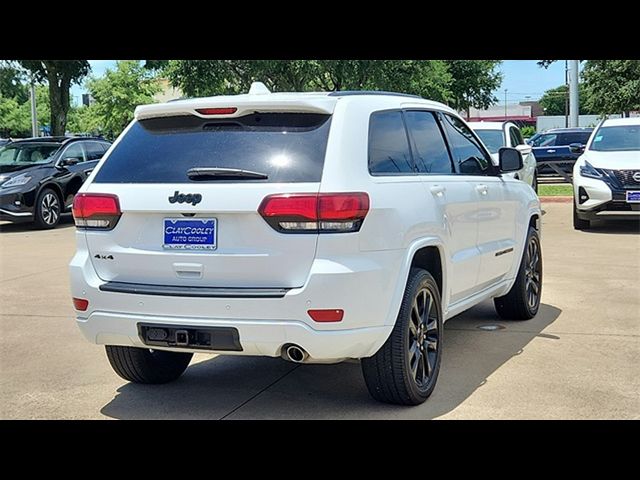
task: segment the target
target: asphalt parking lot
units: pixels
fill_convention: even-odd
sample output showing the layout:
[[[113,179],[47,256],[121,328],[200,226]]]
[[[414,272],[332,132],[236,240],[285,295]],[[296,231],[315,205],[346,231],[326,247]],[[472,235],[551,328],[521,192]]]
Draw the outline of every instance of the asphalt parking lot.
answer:
[[[111,371],[102,347],[87,343],[74,324],[66,267],[75,249],[73,220],[67,216],[60,227],[51,231],[35,231],[25,226],[6,224],[0,226],[0,326],[0,419],[199,419],[553,419],[640,419],[640,244],[638,224],[602,224],[587,232],[575,232],[571,225],[571,203],[544,203],[543,227],[544,284],[541,310],[535,319],[525,322],[500,322],[491,303],[482,304],[446,323],[443,367],[435,393],[424,405],[409,408],[379,404],[369,397],[357,363],[300,366],[271,358],[195,356],[189,369],[176,383],[159,386],[128,385]],[[487,332],[477,327],[497,324],[505,328]]]

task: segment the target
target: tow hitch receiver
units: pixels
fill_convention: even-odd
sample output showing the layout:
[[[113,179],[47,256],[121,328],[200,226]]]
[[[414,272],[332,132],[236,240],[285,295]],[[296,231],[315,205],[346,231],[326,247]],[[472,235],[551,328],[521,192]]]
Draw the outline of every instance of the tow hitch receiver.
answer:
[[[163,324],[152,324],[141,323],[137,324],[139,336],[144,344],[150,346],[180,347],[184,348],[209,350],[228,351],[243,351],[242,347],[240,343],[238,329],[231,327],[207,327],[175,326]]]

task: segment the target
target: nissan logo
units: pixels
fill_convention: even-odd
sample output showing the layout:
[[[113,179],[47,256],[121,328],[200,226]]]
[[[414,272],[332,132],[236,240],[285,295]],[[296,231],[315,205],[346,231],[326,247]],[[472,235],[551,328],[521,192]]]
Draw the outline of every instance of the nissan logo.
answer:
[[[633,180],[639,183],[640,183],[640,171],[636,171],[632,176]]]

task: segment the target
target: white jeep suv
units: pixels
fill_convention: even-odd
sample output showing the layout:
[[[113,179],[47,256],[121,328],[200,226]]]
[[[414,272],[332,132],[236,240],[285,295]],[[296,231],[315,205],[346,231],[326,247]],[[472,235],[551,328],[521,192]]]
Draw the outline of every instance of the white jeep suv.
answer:
[[[573,182],[574,198],[573,221],[574,228],[578,230],[589,229],[593,220],[640,220],[640,118],[605,119],[592,133],[584,151],[575,163],[573,171]],[[569,146],[576,153],[582,151],[581,145],[577,144]]]
[[[443,322],[491,297],[503,319],[529,319],[538,312],[542,282],[542,264],[539,233],[541,213],[539,200],[530,186],[501,174],[486,149],[455,111],[442,104],[407,95],[375,92],[269,93],[257,87],[254,94],[194,99],[137,107],[134,120],[120,136],[76,196],[73,209],[77,230],[77,251],[70,264],[71,287],[79,327],[89,341],[105,345],[108,358],[117,374],[131,382],[162,383],[176,379],[185,371],[194,352],[280,357],[298,363],[328,363],[360,358],[368,390],[377,400],[401,404],[419,404],[434,390],[442,358]],[[516,149],[501,149],[502,172],[520,170],[523,160]]]

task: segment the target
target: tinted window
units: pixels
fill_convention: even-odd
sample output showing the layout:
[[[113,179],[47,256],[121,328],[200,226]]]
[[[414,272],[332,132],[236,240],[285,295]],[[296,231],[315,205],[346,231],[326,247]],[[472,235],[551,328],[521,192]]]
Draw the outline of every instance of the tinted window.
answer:
[[[603,127],[597,130],[589,150],[604,151],[640,151],[640,125],[626,125],[620,126]],[[640,165],[640,155],[638,155],[637,162],[634,166]]]
[[[83,147],[79,141],[70,145],[62,154],[62,158],[72,158],[77,159],[81,162],[85,160],[84,156]]]
[[[476,130],[476,133],[487,148],[490,153],[497,153],[500,148],[505,146],[505,139],[503,130]]]
[[[195,167],[215,167],[248,170],[269,175],[267,180],[243,179],[244,182],[320,182],[330,124],[330,115],[290,113],[257,113],[232,119],[218,120],[203,119],[193,116],[168,117],[143,120],[135,123],[114,149],[96,176],[95,183],[180,183],[195,182],[186,175],[188,170]]]
[[[586,145],[591,134],[591,132],[570,132],[568,133],[562,133],[558,135],[557,145],[569,145],[573,143],[578,143],[584,145]]]
[[[415,163],[419,172],[433,174],[444,173],[444,174],[453,172],[451,160],[444,140],[440,129],[433,113],[421,111],[409,111],[405,113],[405,119],[415,147],[413,154]]]
[[[443,121],[449,140],[454,160],[457,164],[459,173],[473,175],[480,175],[490,173],[491,160],[485,153],[479,143],[475,138],[469,128],[459,119],[446,114],[442,116],[444,121]]]
[[[532,139],[531,143],[534,147],[538,147],[555,146],[556,142],[557,134],[553,133],[548,134],[542,134],[536,138]]]
[[[518,145],[522,145],[525,143],[522,137],[521,133],[519,129],[515,127],[510,127],[509,132],[510,130],[511,143],[512,147],[514,147]]]
[[[98,160],[102,157],[104,153],[104,149],[101,143],[95,142],[85,142],[85,147],[88,161]]]
[[[374,174],[390,174],[415,173],[401,111],[391,111],[389,112],[378,112],[371,115],[369,131],[369,171]]]

